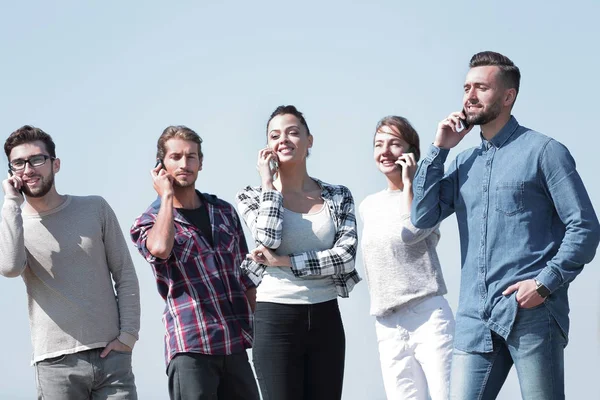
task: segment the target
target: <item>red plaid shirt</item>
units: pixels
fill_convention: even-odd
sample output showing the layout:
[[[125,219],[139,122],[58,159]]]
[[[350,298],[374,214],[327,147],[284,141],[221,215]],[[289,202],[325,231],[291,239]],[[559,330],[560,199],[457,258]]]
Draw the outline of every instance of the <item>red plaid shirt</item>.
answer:
[[[241,352],[252,346],[252,313],[244,292],[255,285],[239,268],[248,251],[240,221],[233,206],[215,196],[198,192],[207,207],[212,229],[214,247],[210,246],[200,229],[188,222],[178,211],[174,209],[174,225],[175,229],[174,246],[168,259],[155,258],[148,250],[146,244],[148,232],[154,225],[161,204],[159,198],[135,221],[130,231],[132,239],[141,254],[152,266],[159,293],[167,304],[162,318],[166,329],[165,340],[165,354],[167,366],[176,353],[189,352],[216,355],[227,355]]]

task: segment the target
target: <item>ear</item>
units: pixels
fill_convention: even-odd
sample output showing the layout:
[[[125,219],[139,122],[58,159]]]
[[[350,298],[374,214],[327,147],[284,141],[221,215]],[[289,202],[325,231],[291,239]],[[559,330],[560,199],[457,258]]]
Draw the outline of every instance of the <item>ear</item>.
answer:
[[[60,168],[61,162],[59,158],[57,158],[52,162],[53,172],[56,173],[60,171]]]
[[[311,135],[308,136],[309,144],[308,148],[312,148],[313,144],[313,136]]]
[[[514,104],[516,97],[517,93],[515,88],[511,88],[506,90],[504,96],[504,105],[507,106],[511,106]]]

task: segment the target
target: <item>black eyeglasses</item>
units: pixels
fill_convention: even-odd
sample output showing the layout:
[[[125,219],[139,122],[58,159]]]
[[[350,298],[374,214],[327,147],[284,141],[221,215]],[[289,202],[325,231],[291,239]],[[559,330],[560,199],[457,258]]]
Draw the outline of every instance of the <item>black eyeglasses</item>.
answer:
[[[10,170],[15,171],[19,171],[25,169],[27,162],[32,167],[39,167],[45,164],[48,159],[55,160],[55,158],[42,154],[32,156],[28,159],[16,159],[8,163]]]

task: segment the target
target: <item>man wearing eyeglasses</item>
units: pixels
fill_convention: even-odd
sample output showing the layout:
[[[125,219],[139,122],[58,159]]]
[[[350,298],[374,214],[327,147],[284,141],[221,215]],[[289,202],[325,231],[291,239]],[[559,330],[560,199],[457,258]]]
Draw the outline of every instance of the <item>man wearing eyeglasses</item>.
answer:
[[[133,264],[115,214],[105,200],[98,196],[80,196],[60,195],[55,188],[55,175],[60,169],[61,164],[55,153],[55,145],[51,137],[40,129],[26,125],[12,133],[3,145],[9,162],[9,177],[1,183],[5,194],[0,227],[0,274],[7,277],[22,277],[27,288],[33,355],[32,362],[36,369],[38,397],[48,400],[81,399],[138,399],[131,365],[131,351],[138,338],[140,319],[139,286]]]

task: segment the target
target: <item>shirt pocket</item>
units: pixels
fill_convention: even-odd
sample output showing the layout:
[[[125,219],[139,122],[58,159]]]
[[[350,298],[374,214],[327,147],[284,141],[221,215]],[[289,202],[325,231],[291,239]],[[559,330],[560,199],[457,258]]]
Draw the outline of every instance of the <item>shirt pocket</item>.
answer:
[[[222,223],[217,226],[216,232],[218,236],[218,244],[220,249],[228,252],[232,252],[236,249],[238,238],[236,234],[234,233],[235,231],[234,227]]]
[[[517,182],[500,182],[496,187],[496,211],[504,214],[510,216],[518,214],[524,211],[524,181],[519,181]]]
[[[175,255],[178,260],[183,263],[186,263],[189,259],[194,249],[194,241],[190,239],[192,239],[192,233],[185,231],[177,231],[174,237],[174,249]]]

